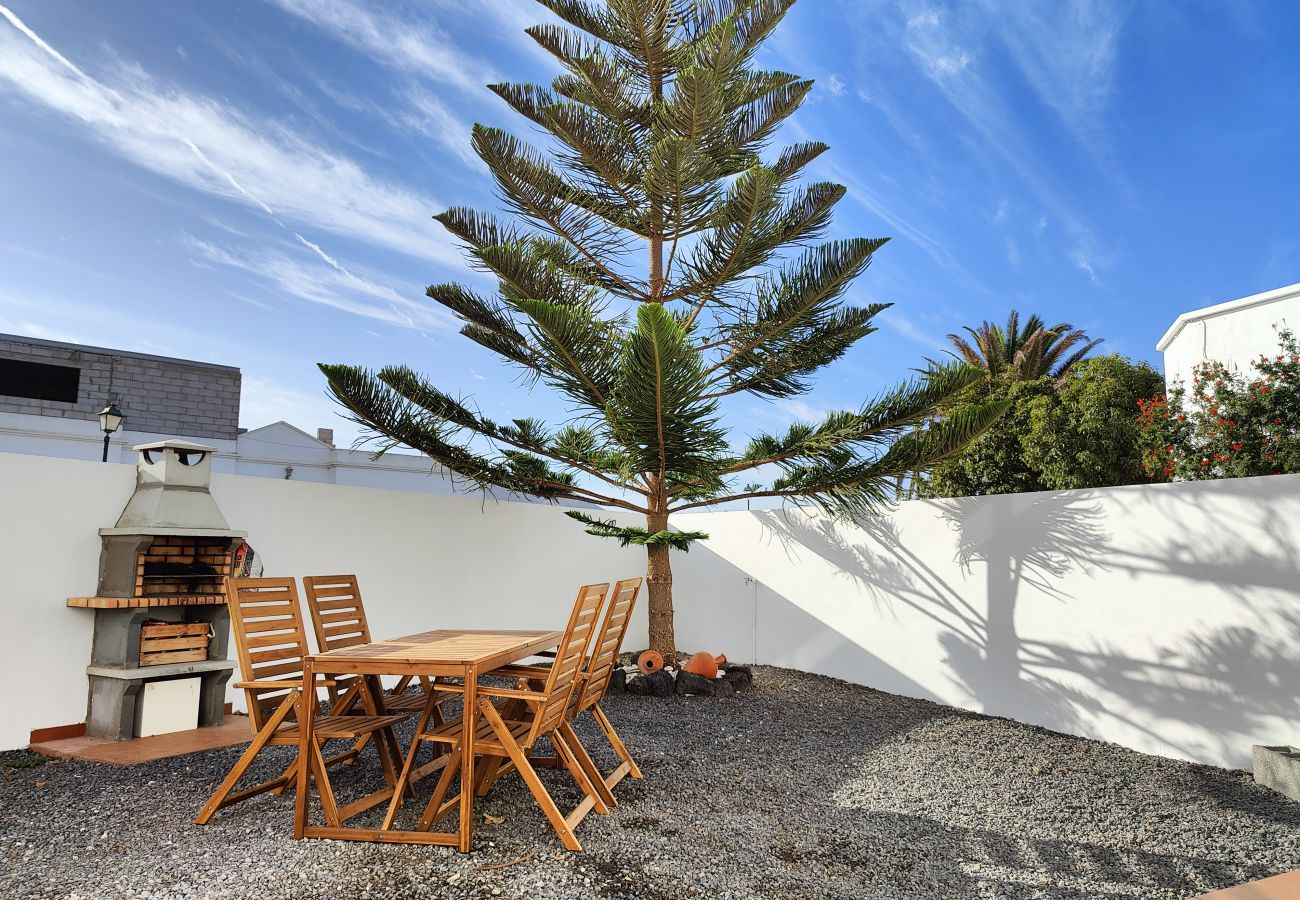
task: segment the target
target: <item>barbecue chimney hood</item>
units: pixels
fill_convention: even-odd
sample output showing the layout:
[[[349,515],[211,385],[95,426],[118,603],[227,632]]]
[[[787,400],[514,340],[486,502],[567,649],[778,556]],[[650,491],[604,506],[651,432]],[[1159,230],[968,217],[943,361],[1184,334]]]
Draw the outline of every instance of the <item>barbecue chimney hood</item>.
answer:
[[[181,440],[168,440],[139,445],[134,448],[139,454],[136,488],[114,527],[101,529],[100,534],[105,536],[138,534],[225,537],[244,537],[245,532],[231,530],[209,490],[213,447]]]

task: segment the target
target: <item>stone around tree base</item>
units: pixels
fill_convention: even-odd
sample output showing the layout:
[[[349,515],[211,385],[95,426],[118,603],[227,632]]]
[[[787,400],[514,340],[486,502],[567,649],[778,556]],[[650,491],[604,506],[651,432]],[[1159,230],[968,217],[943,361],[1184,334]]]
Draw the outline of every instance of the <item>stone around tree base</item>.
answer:
[[[711,680],[689,672],[682,671],[677,674],[675,689],[675,693],[681,695],[692,694],[706,696],[713,696],[715,683]]]
[[[629,693],[646,696],[667,697],[673,694],[674,688],[674,677],[661,669],[648,675],[639,675],[628,680],[626,686]]]
[[[1254,778],[1257,783],[1278,792],[1291,799],[1300,801],[1300,749],[1289,746],[1277,746],[1255,745],[1253,749],[1253,766]]]
[[[607,692],[617,694],[625,691],[627,684],[627,673],[623,668],[619,667],[614,669],[611,675],[609,683],[607,688]]]
[[[723,675],[726,681],[733,687],[735,691],[741,691],[748,690],[752,685],[752,671],[748,666],[736,665],[726,665]]]

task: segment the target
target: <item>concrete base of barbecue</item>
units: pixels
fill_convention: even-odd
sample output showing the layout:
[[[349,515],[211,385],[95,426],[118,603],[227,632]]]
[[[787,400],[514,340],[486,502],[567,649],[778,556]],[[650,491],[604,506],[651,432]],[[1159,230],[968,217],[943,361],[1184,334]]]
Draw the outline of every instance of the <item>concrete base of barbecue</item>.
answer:
[[[1253,774],[1256,782],[1278,792],[1291,799],[1300,801],[1300,748],[1288,746],[1277,746],[1255,745],[1253,749]]]
[[[222,724],[224,716],[225,686],[236,663],[226,659],[230,630],[228,609],[223,605],[210,606],[97,610],[91,664],[87,669],[89,692],[87,734],[92,737],[125,740],[135,737],[139,718],[138,697],[145,682],[180,677],[201,676],[199,726]],[[178,622],[208,622],[212,631],[207,660],[145,667],[138,666],[142,622],[150,619]]]
[[[90,692],[86,734],[91,737],[128,741],[135,736],[139,719],[138,703],[140,691],[146,682],[173,678],[198,676],[202,679],[200,690],[199,726],[220,725],[224,720],[225,687],[236,664],[230,660],[212,660],[128,669],[93,665],[87,668]]]

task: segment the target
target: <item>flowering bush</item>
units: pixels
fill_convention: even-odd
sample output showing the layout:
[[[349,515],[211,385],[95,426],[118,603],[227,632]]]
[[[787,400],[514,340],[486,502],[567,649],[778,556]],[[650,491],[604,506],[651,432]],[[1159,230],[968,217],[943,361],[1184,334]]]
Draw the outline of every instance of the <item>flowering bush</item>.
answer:
[[[1216,361],[1203,362],[1193,369],[1191,387],[1180,381],[1167,394],[1139,400],[1137,420],[1143,457],[1142,464],[1148,475],[1159,480],[1197,480],[1300,472],[1300,343],[1289,329],[1273,327],[1278,331],[1279,352],[1273,355],[1262,355],[1252,363],[1252,373],[1248,378]]]

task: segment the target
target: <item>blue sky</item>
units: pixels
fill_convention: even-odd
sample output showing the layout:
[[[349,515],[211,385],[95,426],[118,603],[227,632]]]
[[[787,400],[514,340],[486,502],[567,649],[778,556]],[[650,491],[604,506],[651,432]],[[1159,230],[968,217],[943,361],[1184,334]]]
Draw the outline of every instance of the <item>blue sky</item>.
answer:
[[[494,81],[547,81],[556,69],[521,29],[547,16],[532,0],[427,0],[402,4],[356,0],[249,0],[207,4],[123,0],[0,0],[0,331],[234,364],[245,372],[243,424],[251,428],[283,417],[308,430],[328,424],[348,433],[325,395],[314,362],[410,363],[499,420],[527,414],[563,419],[563,408],[544,388],[529,394],[489,354],[456,335],[453,322],[423,298],[424,284],[464,277],[465,267],[431,216],[450,205],[493,206],[488,177],[467,149],[474,120],[529,131],[483,84]],[[832,145],[813,173],[848,185],[833,234],[893,237],[853,292],[855,301],[893,301],[880,326],[801,399],[741,404],[739,429],[771,428],[830,409],[852,407],[938,352],[946,333],[1017,308],[1088,329],[1109,350],[1159,363],[1153,344],[1179,312],[1300,280],[1300,54],[1300,8],[1290,3],[1076,0],[966,0],[952,3],[802,0],[770,42],[761,62],[818,80],[810,101],[781,135],[787,142],[814,137]]]

